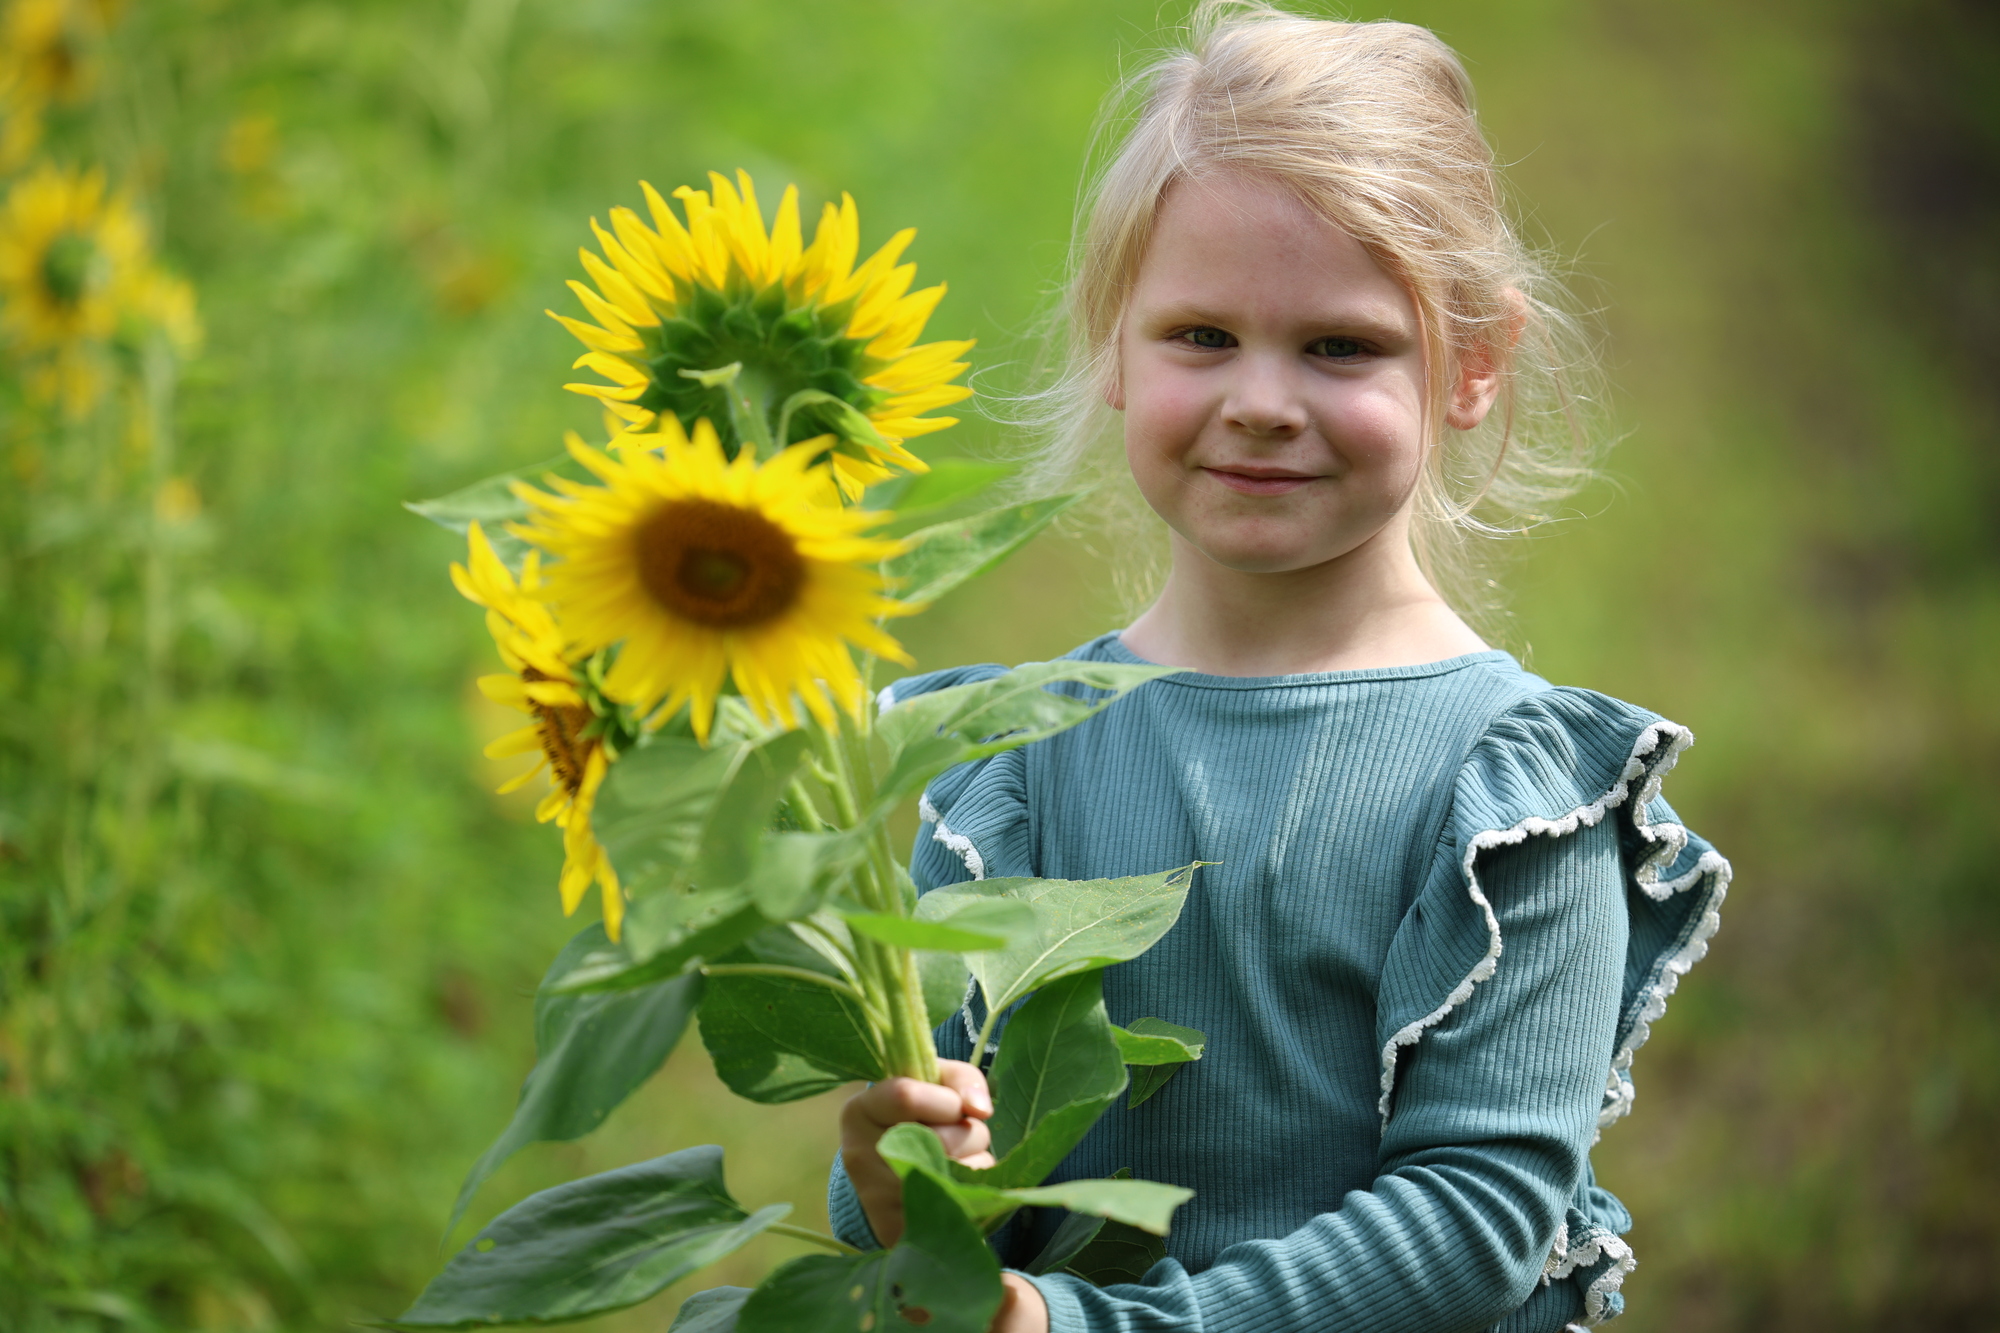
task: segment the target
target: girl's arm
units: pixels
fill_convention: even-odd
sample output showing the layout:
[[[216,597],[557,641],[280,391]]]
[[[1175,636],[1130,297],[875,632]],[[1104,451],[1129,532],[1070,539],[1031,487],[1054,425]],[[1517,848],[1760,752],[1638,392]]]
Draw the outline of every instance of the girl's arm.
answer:
[[[1515,1313],[1535,1292],[1559,1226],[1586,1165],[1611,1056],[1627,942],[1626,887],[1613,820],[1557,838],[1538,836],[1481,858],[1479,877],[1500,921],[1504,948],[1497,972],[1404,1056],[1376,1181],[1284,1238],[1232,1245],[1208,1270],[1192,1276],[1170,1259],[1155,1267],[1148,1282],[1098,1288],[1068,1275],[1036,1277],[1053,1333],[1284,1333],[1347,1328],[1377,1333],[1436,1333],[1485,1329]],[[1508,1333],[1552,1333],[1580,1313],[1567,1282],[1507,1326]],[[1299,1150],[1311,1151],[1313,1126],[1299,1125]]]

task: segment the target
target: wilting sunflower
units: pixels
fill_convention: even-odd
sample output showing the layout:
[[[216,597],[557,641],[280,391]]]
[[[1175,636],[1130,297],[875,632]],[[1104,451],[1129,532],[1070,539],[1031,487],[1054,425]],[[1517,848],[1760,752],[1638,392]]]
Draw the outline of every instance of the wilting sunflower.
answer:
[[[705,741],[725,676],[765,719],[796,726],[795,696],[825,726],[835,725],[834,704],[858,715],[865,695],[849,645],[905,663],[908,655],[875,622],[908,609],[884,595],[879,562],[902,549],[900,543],[863,535],[885,516],[840,506],[812,448],[788,448],[760,465],[751,446],[727,459],[717,433],[704,417],[689,437],[674,415],[663,415],[656,437],[624,436],[622,458],[613,458],[569,437],[570,453],[604,483],[596,486],[552,478],[556,496],[518,485],[516,491],[537,512],[517,533],[557,558],[542,594],[558,606],[572,652],[588,654],[623,642],[603,682],[606,695],[647,712],[664,701],[664,716],[688,703],[695,734]]]
[[[199,335],[190,290],[152,266],[144,228],[126,200],[109,194],[101,171],[75,172],[44,164],[13,186],[0,210],[0,323],[25,351],[53,353],[54,361],[35,382],[50,396],[60,395],[72,409],[88,405],[100,378],[90,359],[90,348],[108,341],[128,318],[161,324],[178,343],[190,343]]]
[[[558,886],[565,915],[574,913],[593,881],[601,886],[606,934],[617,941],[625,905],[615,870],[590,829],[591,810],[612,758],[606,743],[606,722],[591,705],[583,672],[565,653],[564,638],[549,607],[537,598],[541,583],[537,553],[529,552],[518,585],[475,522],[469,526],[469,564],[451,566],[453,583],[466,598],[486,608],[488,628],[510,673],[481,677],[479,687],[487,697],[531,715],[533,724],[493,742],[485,753],[495,759],[539,751],[543,761],[498,789],[503,793],[518,790],[540,772],[548,771],[550,789],[535,811],[540,822],[555,821],[564,832],[565,862]]]
[[[748,174],[739,171],[736,186],[711,172],[712,193],[683,187],[674,192],[687,213],[685,226],[650,184],[642,184],[654,227],[625,207],[611,210],[612,231],[591,223],[604,255],[579,252],[595,288],[570,282],[595,324],[554,314],[589,350],[576,362],[613,382],[565,386],[598,400],[635,430],[672,416],[687,430],[704,417],[716,425],[727,458],[745,442],[780,447],[811,441],[830,456],[843,490],[851,499],[875,480],[928,468],[904,447],[904,440],[953,426],[956,419],[921,415],[971,396],[969,387],[948,383],[968,367],[959,358],[974,345],[970,340],[915,344],[945,285],[909,292],[916,266],[896,263],[915,234],[906,228],[857,268],[858,214],[851,196],[825,208],[811,244],[802,246],[797,187],[787,186],[768,232]]]

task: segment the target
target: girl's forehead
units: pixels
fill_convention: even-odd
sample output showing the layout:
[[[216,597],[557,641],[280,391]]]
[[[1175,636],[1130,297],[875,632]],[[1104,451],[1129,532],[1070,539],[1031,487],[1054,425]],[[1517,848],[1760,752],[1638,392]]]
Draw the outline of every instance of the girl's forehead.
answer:
[[[1261,307],[1348,315],[1365,306],[1373,316],[1403,322],[1415,313],[1404,286],[1382,268],[1365,246],[1276,179],[1239,170],[1219,169],[1177,179],[1162,195],[1133,293],[1141,302]]]

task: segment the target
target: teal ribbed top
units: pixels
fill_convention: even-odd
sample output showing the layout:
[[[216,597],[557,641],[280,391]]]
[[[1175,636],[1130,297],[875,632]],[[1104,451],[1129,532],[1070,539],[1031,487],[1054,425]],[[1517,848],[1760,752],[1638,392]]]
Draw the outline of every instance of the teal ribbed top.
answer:
[[[1114,1023],[1151,1015],[1206,1032],[1207,1053],[1137,1109],[1114,1108],[1051,1179],[1133,1174],[1194,1189],[1146,1281],[1100,1289],[1066,1274],[1037,1277],[1057,1333],[1285,1333],[1290,1330],[1547,1333],[1618,1312],[1630,1216],[1591,1176],[1588,1153],[1600,1127],[1630,1108],[1630,1058],[1682,973],[1704,953],[1729,876],[1727,862],[1681,826],[1657,790],[1690,733],[1646,711],[1590,691],[1550,686],[1498,651],[1416,666],[1250,679],[1183,673],[1153,681],[1068,733],[941,775],[927,791],[912,872],[921,888],[989,876],[1114,878],[1203,861],[1178,924],[1148,954],[1106,972],[1105,999]],[[994,1238],[1006,1263],[1028,1264],[1062,1221],[1060,1212],[1028,1209]],[[838,1232],[855,1244],[875,1243],[837,1165],[829,1199]],[[894,699],[998,674],[987,665],[918,676],[890,687]],[[1115,633],[1083,645],[1071,657],[1136,663]],[[941,1054],[970,1058],[965,1022],[939,1029]]]

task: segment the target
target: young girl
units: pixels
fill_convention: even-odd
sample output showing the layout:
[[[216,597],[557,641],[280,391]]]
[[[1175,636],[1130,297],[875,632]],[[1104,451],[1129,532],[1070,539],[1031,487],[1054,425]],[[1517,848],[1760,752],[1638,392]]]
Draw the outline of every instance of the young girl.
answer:
[[[1113,1109],[1051,1179],[1133,1174],[1195,1190],[1145,1281],[1099,1288],[1072,1276],[1011,1273],[996,1331],[1274,1333],[1289,1330],[1548,1333],[1618,1313],[1630,1216],[1593,1178],[1588,1153],[1600,1129],[1631,1106],[1630,1057],[1716,926],[1728,863],[1680,826],[1657,790],[1690,733],[1642,709],[1581,689],[1550,686],[1480,640],[1437,589],[1472,514],[1542,502],[1574,482],[1533,432],[1574,421],[1555,350],[1564,327],[1506,219],[1461,65],[1423,28],[1307,20],[1266,9],[1204,6],[1195,47],[1154,67],[1145,109],[1097,188],[1071,294],[1079,348],[1071,383],[1119,414],[1131,479],[1171,533],[1165,591],[1129,628],[1086,643],[1072,657],[1181,667],[1068,733],[943,775],[926,794],[914,874],[922,887],[987,876],[1116,877],[1204,861],[1179,923],[1159,945],[1104,977],[1113,1022],[1152,1015],[1205,1031],[1208,1053],[1136,1110]],[[892,1242],[902,1231],[899,1185],[874,1148],[891,1123],[929,1123],[957,1159],[986,1166],[990,1096],[973,1064],[947,1063],[942,1086],[890,1079],[850,1101],[830,1200],[838,1232],[857,1246]],[[1062,1216],[1029,1209],[995,1238],[1006,1263],[1030,1263]],[[893,699],[998,673],[978,666],[898,682]],[[939,1030],[941,1055],[972,1057],[965,1025]],[[1080,409],[1070,439],[1092,434]]]

